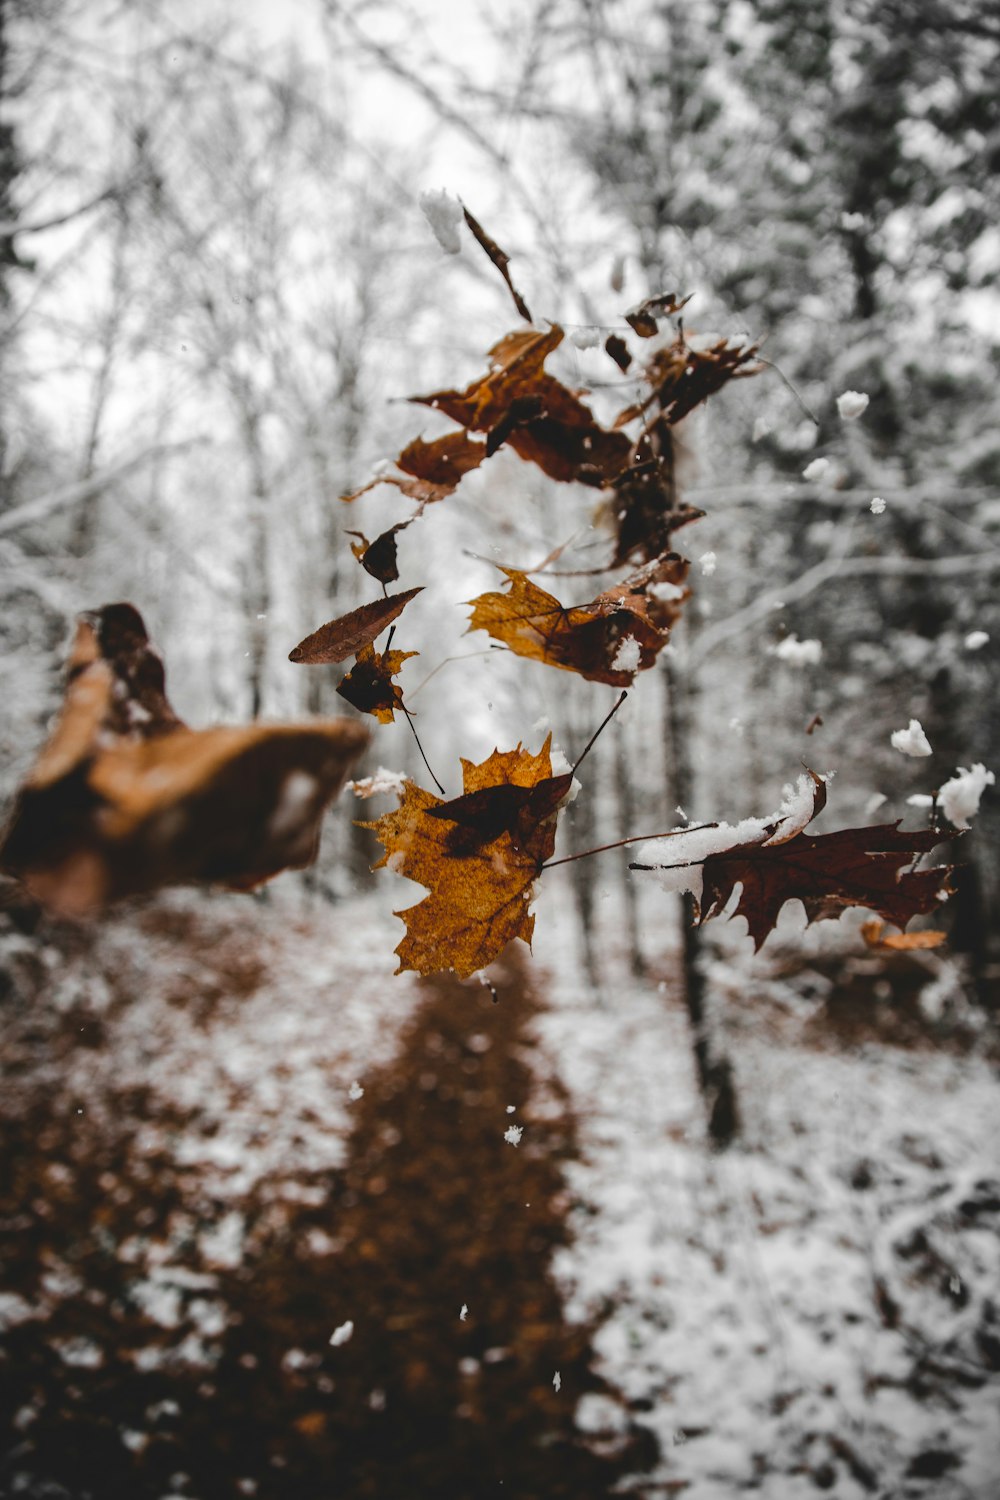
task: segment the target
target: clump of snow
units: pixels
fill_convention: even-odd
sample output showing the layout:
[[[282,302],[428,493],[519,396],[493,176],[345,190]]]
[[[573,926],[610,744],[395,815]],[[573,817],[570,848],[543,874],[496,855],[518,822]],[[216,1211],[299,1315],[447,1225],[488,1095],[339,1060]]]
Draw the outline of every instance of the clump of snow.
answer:
[[[640,644],[634,636],[627,635],[622,638],[611,664],[612,671],[633,673],[638,670],[641,654]]]
[[[981,763],[974,763],[970,769],[960,768],[939,790],[938,799],[945,816],[957,829],[966,830],[970,825],[969,821],[978,811],[981,797],[986,787],[995,785],[995,774]]]
[[[715,552],[710,550],[702,554],[698,559],[701,570],[703,576],[712,576],[716,570],[717,566],[717,557]]]
[[[355,1079],[348,1089],[348,1096],[351,1101],[356,1101],[363,1097],[364,1089]]]
[[[561,1373],[557,1370],[553,1376],[552,1384],[553,1388],[556,1392],[559,1392],[561,1388]]]
[[[372,776],[347,782],[346,786],[360,799],[367,799],[379,793],[390,793],[402,797],[404,786],[407,779],[405,773],[392,771],[380,766]]]
[[[462,203],[445,189],[424,191],[420,196],[420,206],[441,248],[448,254],[458,254],[461,248],[460,228],[463,218]]]
[[[977,651],[987,644],[990,638],[987,632],[980,630],[976,630],[969,633],[964,640],[964,645],[967,650],[972,651]]]
[[[801,774],[795,784],[786,784],[783,789],[783,798],[778,814],[780,821],[771,836],[765,840],[765,847],[783,843],[802,831],[809,823],[813,816],[815,806],[816,786],[811,775]],[[833,773],[828,773],[824,781],[830,780]]]
[[[579,349],[589,349],[597,346],[601,340],[601,331],[599,327],[583,325],[576,328],[570,334],[570,341]]]
[[[871,816],[888,800],[885,794],[880,792],[875,792],[868,800],[865,805],[864,811],[865,816]]]
[[[929,756],[934,752],[919,721],[912,718],[907,729],[893,731],[890,737],[892,747],[909,756],[917,758]]]
[[[560,748],[554,748],[550,753],[551,774],[555,777],[566,774],[574,768]],[[575,801],[581,789],[581,782],[574,776],[568,791],[560,804],[560,808],[569,805]]]
[[[815,665],[820,661],[822,653],[822,644],[818,639],[810,638],[800,641],[794,632],[770,649],[772,654],[794,666]]]
[[[755,444],[761,440],[770,433],[771,429],[770,425],[764,417],[757,417],[754,422],[752,432],[752,437],[751,441]]]
[[[802,472],[803,478],[810,482],[821,483],[827,478],[831,466],[828,458],[822,457],[817,457],[810,462]]]
[[[511,1125],[504,1131],[504,1140],[515,1147],[519,1145],[523,1132],[523,1127],[515,1125]]]
[[[837,406],[839,415],[843,421],[852,421],[861,417],[869,405],[869,396],[865,393],[852,390],[847,390],[837,397]]]
[[[647,844],[640,863],[642,868],[652,867],[662,888],[675,893],[689,892],[700,902],[703,888],[702,864],[705,859],[743,844],[786,842],[807,825],[813,813],[816,788],[811,776],[804,774],[783,789],[783,799],[778,811],[767,818],[749,817],[733,825],[724,822],[677,831]]]
[[[352,1320],[348,1320],[336,1327],[329,1340],[330,1345],[334,1347],[339,1347],[347,1343],[352,1337],[354,1330],[354,1325]]]
[[[873,515],[880,515],[884,513],[886,509],[886,503],[885,499],[879,496],[874,496],[871,501],[869,509]]]
[[[934,806],[934,797],[928,794],[913,794],[906,799],[907,805],[922,809],[926,809]]]
[[[461,1321],[465,1321],[467,1318],[469,1309],[467,1304],[463,1303],[461,1307],[459,1316]]]

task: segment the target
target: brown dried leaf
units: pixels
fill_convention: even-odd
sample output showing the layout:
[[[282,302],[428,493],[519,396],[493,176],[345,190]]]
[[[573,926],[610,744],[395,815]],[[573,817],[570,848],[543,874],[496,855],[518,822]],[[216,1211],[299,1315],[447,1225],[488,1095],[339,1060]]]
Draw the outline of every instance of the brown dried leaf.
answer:
[[[759,347],[754,343],[738,344],[722,338],[706,349],[692,349],[681,333],[672,344],[654,352],[646,368],[646,376],[653,390],[640,409],[645,411],[655,402],[670,425],[678,422],[732,379],[743,378],[760,373],[762,366],[754,362]],[[637,413],[630,407],[628,421]],[[618,419],[622,423],[627,416],[623,412]]]
[[[412,517],[408,520],[395,524],[370,543],[362,532],[348,531],[347,535],[358,538],[357,542],[351,542],[351,552],[369,575],[385,585],[398,580],[397,548],[396,535],[406,529],[416,517]]]
[[[500,273],[510,292],[518,313],[528,322],[532,323],[532,316],[523,298],[514,286],[509,273],[509,258],[463,205],[463,213],[468,227],[491,261]]]
[[[704,515],[703,511],[680,500],[675,478],[674,439],[669,423],[661,419],[650,426],[637,443],[628,463],[609,488],[611,504],[615,513],[617,536],[613,564],[650,561],[668,552],[674,531]]]
[[[862,923],[861,932],[867,946],[876,950],[888,952],[930,950],[940,947],[948,939],[944,931],[926,929],[910,933],[887,933],[883,922],[875,919]]]
[[[645,300],[625,316],[626,321],[640,337],[647,338],[655,336],[658,331],[658,318],[674,315],[681,311],[691,299],[690,295],[680,299],[676,293],[663,293]]]
[[[394,722],[395,709],[405,712],[401,689],[392,679],[401,669],[404,662],[419,653],[389,649],[381,654],[375,652],[372,644],[359,649],[355,665],[342,680],[336,692],[361,711],[372,714],[381,723]]]
[[[469,630],[483,629],[519,655],[615,686],[629,686],[636,672],[652,666],[688,593],[684,585],[689,564],[673,553],[646,566],[587,605],[566,607],[516,569],[502,569],[511,583],[508,592],[487,592],[471,602],[473,609]],[[613,665],[629,637],[638,644],[638,664],[633,668]]]
[[[361,726],[341,719],[302,726],[256,726],[191,731],[176,718],[165,697],[162,663],[150,647],[141,618],[131,605],[112,605],[83,617],[74,646],[63,712],[49,742],[20,791],[0,852],[2,867],[22,880],[38,900],[63,914],[82,915],[121,897],[177,883],[216,881],[245,889],[288,867],[301,867],[314,857],[320,818],[368,739]]]
[[[380,864],[428,888],[432,894],[400,913],[408,932],[398,946],[399,969],[429,974],[451,969],[464,978],[494,960],[515,936],[530,944],[535,919],[528,910],[534,882],[554,848],[556,803],[548,783],[564,779],[551,776],[550,736],[536,757],[521,748],[493,754],[479,766],[463,760],[464,796],[450,804],[456,819],[445,814],[446,803],[407,780],[398,810],[363,826],[373,828],[386,850]],[[540,791],[537,817],[526,816],[531,800],[501,792],[500,800],[469,802],[469,797],[503,787]]]
[[[607,353],[622,372],[626,373],[632,362],[632,356],[625,341],[621,336],[612,333],[606,338],[604,347]]]
[[[340,662],[361,651],[364,646],[369,645],[398,616],[409,601],[422,590],[422,585],[414,588],[373,601],[323,625],[300,642],[289,654],[289,660],[299,664],[319,664]]]
[[[939,903],[939,893],[949,874],[948,866],[921,870],[905,869],[942,840],[936,831],[903,832],[895,824],[844,830],[818,836],[800,833],[780,844],[745,844],[705,859],[703,869],[702,922],[724,910],[737,884],[743,887],[734,914],[744,916],[757,949],[773,929],[785,901],[800,899],[809,922],[840,915],[847,907],[866,907],[902,929],[912,917],[932,911]]]
[[[470,430],[486,432],[491,452],[505,440],[524,460],[533,462],[552,478],[600,487],[616,475],[627,461],[632,446],[625,435],[604,429],[581,399],[543,369],[545,359],[562,342],[563,330],[555,325],[546,333],[525,329],[508,335],[490,350],[490,370],[463,391],[444,390],[411,399],[438,409]]]

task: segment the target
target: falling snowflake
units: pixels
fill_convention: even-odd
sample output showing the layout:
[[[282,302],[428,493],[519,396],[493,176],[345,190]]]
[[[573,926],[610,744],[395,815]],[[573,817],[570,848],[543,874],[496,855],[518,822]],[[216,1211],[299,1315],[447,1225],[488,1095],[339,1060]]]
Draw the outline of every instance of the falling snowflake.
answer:
[[[877,496],[872,498],[869,509],[873,515],[880,515],[884,513],[886,509],[886,502],[884,498]]]
[[[461,1307],[459,1316],[461,1321],[466,1321],[469,1309],[467,1304],[463,1303]]]
[[[336,1328],[330,1338],[329,1342],[332,1347],[339,1347],[347,1343],[352,1337],[354,1330],[354,1325],[352,1320],[347,1320]]]
[[[553,1376],[552,1384],[553,1388],[556,1392],[559,1392],[561,1388],[561,1375],[559,1371],[556,1371]]]
[[[356,1101],[363,1097],[364,1092],[364,1088],[355,1080],[350,1086],[348,1090],[348,1096],[352,1101]]]
[[[810,462],[802,472],[803,478],[810,482],[821,482],[827,477],[830,466],[830,460],[824,457],[817,457]]]
[[[858,419],[865,411],[869,404],[869,396],[862,392],[847,390],[837,397],[837,406],[839,415],[844,422]]]
[[[523,1127],[515,1125],[510,1125],[504,1133],[504,1140],[516,1147],[519,1145],[523,1132]]]
[[[890,738],[892,747],[909,756],[918,758],[929,756],[934,752],[919,721],[915,719],[911,719],[907,728],[891,732]]]

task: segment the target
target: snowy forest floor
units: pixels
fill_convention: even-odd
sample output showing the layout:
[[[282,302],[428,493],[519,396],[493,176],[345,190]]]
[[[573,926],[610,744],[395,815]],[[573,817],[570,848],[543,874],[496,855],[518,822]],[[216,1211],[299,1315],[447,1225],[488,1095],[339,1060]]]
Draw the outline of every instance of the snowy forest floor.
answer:
[[[645,981],[620,979],[602,1001],[579,980],[568,913],[540,932],[535,962],[507,957],[496,987],[391,977],[397,924],[370,901],[314,907],[177,893],[121,913],[94,934],[53,925],[4,934],[3,1156],[0,1177],[2,1491],[34,1498],[398,1497],[721,1496],[994,1496],[999,1472],[1000,1218],[995,1037],[967,1013],[929,1020],[915,998],[912,960],[878,977],[819,961],[716,962],[711,981],[726,1003],[744,1127],[740,1144],[722,1156],[709,1150],[669,953]]]

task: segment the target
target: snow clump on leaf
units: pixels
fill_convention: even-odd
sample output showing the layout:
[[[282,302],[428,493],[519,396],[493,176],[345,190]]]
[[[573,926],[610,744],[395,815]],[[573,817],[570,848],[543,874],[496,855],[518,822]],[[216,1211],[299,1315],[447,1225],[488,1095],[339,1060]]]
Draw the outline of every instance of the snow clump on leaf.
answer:
[[[893,731],[890,738],[892,747],[909,756],[918,758],[929,756],[934,752],[919,721],[912,718],[907,729]]]
[[[981,797],[986,787],[995,785],[995,774],[981,763],[976,763],[969,769],[959,768],[954,776],[941,787],[938,794],[939,804],[946,817],[957,829],[966,830],[970,827],[969,819],[978,812]]]

